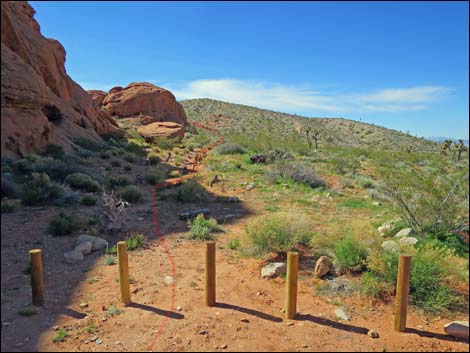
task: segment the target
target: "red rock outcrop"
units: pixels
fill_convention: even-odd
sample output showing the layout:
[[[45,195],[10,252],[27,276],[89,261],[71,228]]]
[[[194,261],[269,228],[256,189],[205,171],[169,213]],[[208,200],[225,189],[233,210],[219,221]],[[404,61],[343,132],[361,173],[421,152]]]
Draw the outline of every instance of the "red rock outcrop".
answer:
[[[151,123],[147,125],[142,126],[137,129],[137,132],[148,141],[151,141],[155,138],[176,138],[180,139],[184,137],[185,130],[183,125],[177,123],[171,122],[154,122],[156,123]]]
[[[101,107],[102,103],[107,94],[107,92],[100,90],[89,90],[87,91],[91,99],[100,107]]]
[[[123,118],[148,116],[154,118],[156,122],[174,122],[184,126],[188,124],[185,112],[181,104],[177,102],[173,94],[167,90],[146,82],[132,83],[124,88],[118,86],[111,89],[102,104],[105,110],[114,116]]]
[[[39,25],[34,18],[34,9],[26,2],[15,2],[1,2],[1,156],[16,157],[31,153],[39,153],[45,150],[48,144],[56,144],[62,146],[66,152],[71,152],[74,146],[73,140],[79,137],[98,140],[105,134],[122,135],[123,132],[109,114],[103,111],[92,100],[87,93],[65,73],[65,50],[59,42],[41,35]]]

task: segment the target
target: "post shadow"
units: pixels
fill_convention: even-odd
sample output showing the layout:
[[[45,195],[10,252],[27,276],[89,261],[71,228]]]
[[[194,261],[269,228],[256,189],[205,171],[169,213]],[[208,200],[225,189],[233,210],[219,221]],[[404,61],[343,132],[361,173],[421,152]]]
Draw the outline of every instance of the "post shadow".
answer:
[[[405,333],[408,333],[415,334],[421,337],[432,338],[453,342],[469,343],[469,339],[455,337],[445,334],[438,333],[427,331],[420,330],[412,328],[406,328]]]
[[[312,315],[308,314],[299,314],[296,316],[296,320],[301,321],[309,321],[321,325],[331,327],[336,329],[354,333],[359,334],[367,335],[369,330],[367,328],[341,323],[324,318],[316,317]]]
[[[242,307],[230,304],[224,303],[216,302],[215,307],[217,307],[223,309],[230,309],[234,310],[250,315],[255,316],[262,319],[274,322],[283,322],[282,318],[277,317],[252,309]]]
[[[126,306],[129,307],[143,310],[147,311],[163,316],[178,320],[184,319],[184,315],[177,313],[165,310],[160,309],[150,306],[133,302]]]

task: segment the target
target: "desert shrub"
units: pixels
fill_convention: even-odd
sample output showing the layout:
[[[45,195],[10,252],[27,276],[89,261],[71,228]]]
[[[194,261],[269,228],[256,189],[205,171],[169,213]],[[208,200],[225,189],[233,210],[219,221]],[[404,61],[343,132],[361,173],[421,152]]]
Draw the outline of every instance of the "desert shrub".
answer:
[[[136,162],[136,158],[135,154],[128,152],[126,152],[125,154],[124,152],[123,159],[126,161],[130,163],[134,163]]]
[[[69,191],[66,187],[61,194],[52,204],[56,206],[63,207],[67,207],[78,204],[80,200],[80,193],[76,191],[70,190]]]
[[[464,231],[468,231],[468,197],[469,193],[468,174],[468,169],[461,169],[449,166],[445,160],[429,160],[429,166],[422,166],[418,163],[423,157],[422,155],[406,154],[393,154],[381,157],[377,162],[377,170],[383,182],[383,190],[390,198],[396,211],[400,216],[415,232],[423,234],[435,234],[441,237],[451,233],[455,234]]]
[[[84,196],[83,196],[80,202],[81,205],[88,206],[92,206],[96,205],[97,201],[98,200],[94,197],[90,195],[86,195]]]
[[[289,213],[280,213],[278,214],[273,214],[261,217],[249,223],[246,227],[246,233],[251,241],[258,254],[274,251],[280,253],[284,253],[295,248],[298,244],[307,244],[312,235],[312,227],[309,221],[304,217],[300,215],[296,215]]]
[[[326,187],[326,182],[315,174],[312,168],[302,163],[298,162],[289,162],[282,160],[280,160],[271,165],[268,169],[265,174],[266,179],[270,182],[277,182],[283,179],[290,179],[296,182],[301,183],[308,185],[313,188],[322,187]]]
[[[361,277],[360,288],[361,292],[367,296],[378,298],[383,296],[384,288],[383,282],[376,276],[370,272],[364,272]]]
[[[187,223],[190,228],[190,234],[192,239],[207,240],[213,239],[213,233],[223,229],[217,225],[217,221],[213,218],[207,219],[201,214],[195,218]]]
[[[51,235],[56,236],[62,236],[72,234],[80,228],[80,225],[77,219],[72,215],[67,215],[61,212],[56,216],[51,219],[48,226],[48,231]]]
[[[107,180],[107,182],[110,188],[113,189],[120,187],[122,187],[127,186],[131,184],[131,180],[128,177],[124,176],[119,176],[113,177],[115,176],[110,176]]]
[[[22,316],[30,316],[34,315],[38,313],[38,311],[35,307],[29,306],[22,308],[17,311],[18,314]]]
[[[111,255],[105,255],[104,258],[104,263],[106,266],[110,266],[115,264],[115,257]]]
[[[102,148],[103,144],[102,142],[98,142],[90,139],[84,138],[79,138],[74,140],[74,143],[80,147],[84,149],[96,152],[99,152]]]
[[[144,234],[140,233],[133,233],[126,239],[126,243],[127,249],[131,251],[134,250],[142,248],[146,241],[147,240]]]
[[[354,174],[353,177],[357,184],[361,187],[365,189],[369,189],[374,187],[374,183],[372,179],[368,177],[362,176],[364,175]]]
[[[44,173],[48,175],[52,180],[63,182],[67,175],[73,173],[81,171],[77,165],[76,159],[70,156],[65,156],[60,160],[54,159],[50,157],[42,157],[38,158],[33,162],[31,166],[32,172],[40,173]]]
[[[463,259],[456,256],[451,250],[442,248],[435,247],[429,244],[427,244],[410,253],[413,255],[411,264],[410,287],[410,303],[428,312],[439,312],[454,309],[462,309],[465,304],[461,298],[463,296],[458,296],[454,288],[459,283],[468,282],[468,263]],[[398,263],[399,254],[392,252],[383,252],[373,252],[369,255],[367,265],[369,272],[368,276],[372,276],[376,279],[366,279],[366,281],[380,281],[382,288],[381,292],[375,293],[372,291],[367,294],[371,295],[380,296],[387,292],[392,294],[396,284]]]
[[[343,175],[349,172],[350,173],[355,173],[356,171],[360,166],[360,162],[357,160],[352,156],[345,156],[339,155],[341,156],[333,156],[331,161],[333,168],[334,172],[337,174]]]
[[[34,155],[30,155],[26,157],[25,158],[19,159],[13,162],[12,167],[14,172],[18,174],[28,174],[32,172],[33,170],[33,163],[39,159],[39,157]]]
[[[19,193],[18,188],[10,174],[1,174],[1,198],[13,198],[17,197]]]
[[[241,243],[239,239],[238,238],[234,238],[234,239],[229,240],[228,244],[227,242],[227,247],[232,250],[239,250],[241,246]]]
[[[132,203],[136,203],[142,200],[143,196],[143,195],[142,191],[136,186],[134,185],[130,185],[125,187],[118,192],[118,196],[127,202]]]
[[[125,171],[131,171],[132,170],[132,166],[129,164],[125,164],[127,165],[123,165],[125,166],[123,167]]]
[[[243,147],[237,144],[231,143],[224,143],[217,148],[217,153],[222,155],[229,154],[244,154],[246,151]]]
[[[103,159],[110,159],[112,156],[111,152],[108,150],[104,150],[106,151],[100,151],[99,153],[99,157]]]
[[[111,160],[110,163],[112,167],[119,167],[121,166],[121,162],[117,159],[115,159],[115,158]]]
[[[11,213],[15,210],[16,206],[16,205],[10,202],[6,201],[1,201],[1,213]]]
[[[46,155],[56,159],[61,159],[64,155],[64,151],[62,147],[58,145],[52,144],[48,144],[46,148],[46,152],[45,153]]]
[[[457,254],[462,257],[466,255],[468,256],[469,250],[469,244],[465,241],[463,236],[460,234],[439,232],[433,233],[431,232],[424,240],[420,242],[418,246],[423,246],[429,244],[435,247],[444,248],[452,250]]]
[[[147,183],[151,185],[154,185],[160,182],[162,182],[166,180],[167,175],[168,171],[168,167],[167,167],[163,165],[159,165],[150,169],[146,170],[144,174],[144,178]]]
[[[179,188],[176,195],[177,200],[183,202],[204,202],[208,200],[208,194],[204,187],[203,187],[194,179],[190,179],[190,180],[182,184]]]
[[[54,199],[59,197],[63,192],[60,186],[56,183],[52,182],[48,175],[44,173],[32,173],[30,179],[23,185],[21,195],[21,201],[23,205],[31,206],[40,204]]]
[[[148,164],[152,166],[158,165],[161,161],[161,158],[157,155],[152,153],[150,154],[149,154],[147,158],[148,158]]]
[[[181,172],[178,170],[172,170],[169,175],[172,178],[176,178],[181,176]]]
[[[349,236],[347,236],[338,242],[334,249],[336,260],[340,267],[346,269],[350,271],[357,271],[362,269],[365,263],[368,254],[367,249],[361,242],[354,238]]]
[[[66,339],[65,338],[69,336],[69,334],[67,330],[63,328],[62,328],[57,331],[57,333],[52,337],[53,342],[62,342]]]
[[[101,190],[100,184],[89,176],[85,174],[77,172],[79,173],[73,173],[67,176],[64,182],[73,188],[88,192],[96,192]]]

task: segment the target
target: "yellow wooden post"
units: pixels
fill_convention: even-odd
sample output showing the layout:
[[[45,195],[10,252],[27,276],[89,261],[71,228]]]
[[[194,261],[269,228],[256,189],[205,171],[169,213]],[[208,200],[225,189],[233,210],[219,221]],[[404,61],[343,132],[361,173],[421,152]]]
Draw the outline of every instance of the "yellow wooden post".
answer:
[[[397,280],[396,297],[395,311],[394,326],[395,331],[404,332],[406,328],[408,297],[410,280],[411,264],[411,256],[407,255],[400,255],[399,259]]]
[[[117,250],[119,262],[119,267],[120,285],[122,302],[126,305],[128,305],[131,303],[130,288],[129,279],[129,275],[128,258],[125,241],[121,241],[117,243]]]
[[[30,261],[31,286],[32,288],[32,301],[33,305],[42,305],[44,301],[43,284],[42,256],[42,251],[39,249],[34,249],[29,251]]]
[[[216,305],[216,273],[215,250],[215,241],[210,241],[206,243],[206,266],[205,270],[206,286],[206,305],[211,307]]]
[[[297,289],[298,267],[298,252],[288,252],[287,265],[286,290],[286,304],[285,315],[286,319],[294,319],[297,313]]]

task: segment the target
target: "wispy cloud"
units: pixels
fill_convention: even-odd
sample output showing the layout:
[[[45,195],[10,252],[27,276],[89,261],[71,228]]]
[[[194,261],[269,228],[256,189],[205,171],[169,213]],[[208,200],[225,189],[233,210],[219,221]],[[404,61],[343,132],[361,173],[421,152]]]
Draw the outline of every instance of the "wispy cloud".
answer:
[[[321,92],[307,87],[272,84],[254,81],[233,79],[208,79],[192,81],[179,87],[165,87],[172,91],[178,99],[203,98],[209,98],[281,111],[304,112],[328,112],[333,113],[356,112],[389,112],[422,110],[429,109],[432,103],[440,99],[451,92],[450,88],[439,86],[419,86],[403,88],[389,88],[368,92],[340,94],[336,93]]]

